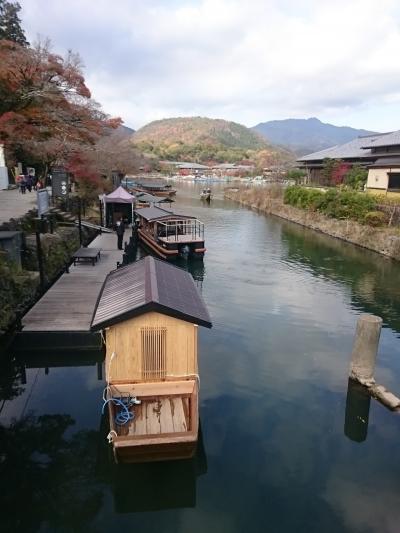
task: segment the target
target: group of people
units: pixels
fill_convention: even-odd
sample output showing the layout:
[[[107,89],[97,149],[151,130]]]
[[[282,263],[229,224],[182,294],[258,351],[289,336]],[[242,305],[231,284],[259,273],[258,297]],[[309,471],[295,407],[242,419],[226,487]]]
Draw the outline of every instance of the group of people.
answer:
[[[28,174],[26,175],[20,175],[18,181],[19,189],[22,194],[25,194],[27,189],[29,193],[33,190],[37,191],[37,189],[41,188],[41,183],[36,176]]]

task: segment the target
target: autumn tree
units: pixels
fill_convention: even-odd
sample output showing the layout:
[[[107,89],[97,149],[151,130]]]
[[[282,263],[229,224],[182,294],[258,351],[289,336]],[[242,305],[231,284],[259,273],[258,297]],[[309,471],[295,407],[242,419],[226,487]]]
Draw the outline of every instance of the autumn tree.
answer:
[[[139,172],[141,168],[147,167],[154,168],[158,163],[158,159],[154,158],[146,157],[131,144],[130,140],[119,135],[117,131],[108,136],[104,136],[93,146],[88,146],[85,151],[89,159],[98,170],[104,178],[111,179],[113,171],[117,171],[123,174],[131,174]]]
[[[331,178],[331,182],[336,186],[343,184],[346,175],[349,171],[351,167],[351,165],[342,161],[337,161],[334,166],[332,171]]]
[[[66,164],[71,155],[79,152],[88,145],[94,145],[101,136],[106,135],[121,123],[121,119],[110,119],[93,99],[83,77],[81,60],[77,54],[70,52],[64,58],[51,52],[49,42],[39,43],[33,48],[24,47],[14,42],[2,40],[0,44],[0,137],[5,144],[9,163],[24,156],[41,167],[42,172],[46,172],[49,166],[56,164]]]
[[[21,21],[18,15],[21,8],[20,4],[17,2],[8,2],[4,0],[0,0],[0,41],[1,39],[12,41],[23,46],[28,46],[29,44],[26,39],[24,32],[21,26]]]

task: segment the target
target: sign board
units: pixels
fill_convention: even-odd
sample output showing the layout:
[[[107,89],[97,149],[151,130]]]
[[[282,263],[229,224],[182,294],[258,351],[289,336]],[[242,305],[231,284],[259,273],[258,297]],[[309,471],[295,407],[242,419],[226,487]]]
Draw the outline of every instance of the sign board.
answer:
[[[49,194],[47,190],[46,189],[42,189],[37,191],[37,199],[38,213],[38,217],[40,217],[45,214],[49,211]]]
[[[52,191],[53,197],[60,197],[67,198],[69,193],[69,177],[66,171],[62,170],[53,170],[52,175]]]

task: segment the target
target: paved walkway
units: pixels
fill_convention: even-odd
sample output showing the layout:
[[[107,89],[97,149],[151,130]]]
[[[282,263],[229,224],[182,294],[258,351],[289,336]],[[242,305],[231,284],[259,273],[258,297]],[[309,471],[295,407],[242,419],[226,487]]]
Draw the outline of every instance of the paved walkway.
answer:
[[[89,247],[101,249],[101,259],[93,266],[89,263],[79,263],[75,266],[70,266],[70,274],[66,273],[53,285],[24,317],[22,321],[23,329],[22,333],[27,332],[90,332],[90,324],[97,299],[106,275],[117,267],[117,261],[122,261],[122,251],[117,249],[117,236],[113,234],[107,234],[103,233],[92,241]]]
[[[37,207],[36,191],[28,192],[27,190],[26,194],[21,194],[17,188],[12,190],[0,190],[0,224],[7,222],[12,218],[19,218],[32,209]]]

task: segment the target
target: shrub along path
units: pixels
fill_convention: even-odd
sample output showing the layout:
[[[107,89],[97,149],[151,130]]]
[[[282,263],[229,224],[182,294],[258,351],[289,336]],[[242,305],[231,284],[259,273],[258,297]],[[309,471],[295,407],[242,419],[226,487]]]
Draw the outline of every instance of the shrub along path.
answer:
[[[241,189],[229,189],[225,192],[225,196],[242,204],[256,209],[267,214],[272,214],[312,229],[374,251],[400,261],[400,231],[398,227],[373,227],[367,224],[361,224],[357,220],[334,218],[323,213],[305,208],[297,207],[284,203],[282,189],[271,188],[259,189],[245,188]]]

